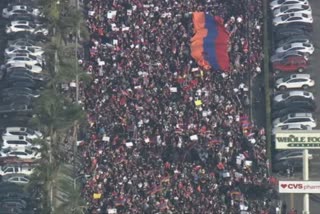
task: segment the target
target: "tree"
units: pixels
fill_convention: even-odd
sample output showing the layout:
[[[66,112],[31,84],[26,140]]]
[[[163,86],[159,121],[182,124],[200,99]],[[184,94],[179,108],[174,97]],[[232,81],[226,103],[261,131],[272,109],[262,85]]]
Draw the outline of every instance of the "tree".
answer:
[[[81,195],[81,190],[79,186],[73,184],[75,184],[76,183],[70,181],[70,179],[65,178],[61,178],[59,181],[60,188],[63,189],[64,192],[66,196],[64,202],[57,208],[55,213],[60,214],[84,214],[87,207],[86,204]]]

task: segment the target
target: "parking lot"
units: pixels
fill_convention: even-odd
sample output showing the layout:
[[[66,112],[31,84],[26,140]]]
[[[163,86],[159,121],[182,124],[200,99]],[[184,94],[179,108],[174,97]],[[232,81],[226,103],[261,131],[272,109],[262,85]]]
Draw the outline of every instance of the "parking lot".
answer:
[[[309,1],[312,9],[313,19],[314,20],[313,24],[312,41],[314,45],[315,49],[314,53],[310,58],[310,65],[305,73],[309,73],[315,81],[315,86],[307,90],[314,93],[317,108],[313,114],[317,124],[316,129],[320,129],[320,66],[320,5],[318,1],[313,1]],[[281,194],[281,198],[286,202],[288,210],[293,207],[297,209],[298,213],[302,213],[303,209],[303,194]],[[310,166],[310,180],[320,180],[320,150],[309,150],[313,155],[313,159],[309,162]],[[319,213],[320,202],[319,201],[319,195],[310,195],[310,213],[313,214]],[[301,172],[295,172],[292,177],[283,176],[277,177],[281,180],[302,180],[303,178]]]

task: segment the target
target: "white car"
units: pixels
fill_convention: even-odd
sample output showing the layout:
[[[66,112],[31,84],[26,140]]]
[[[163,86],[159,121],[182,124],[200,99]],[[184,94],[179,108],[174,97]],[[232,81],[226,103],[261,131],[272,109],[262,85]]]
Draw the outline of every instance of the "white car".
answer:
[[[282,6],[287,5],[309,5],[309,4],[308,0],[275,0],[271,2],[270,1],[270,6],[271,10],[273,10]]]
[[[36,44],[33,40],[23,39],[15,39],[17,40],[12,40],[8,41],[8,45],[9,49],[11,47],[19,47],[23,46],[32,47],[32,48],[37,50],[41,50],[44,49],[40,46],[36,46]]]
[[[6,66],[7,72],[9,72],[16,69],[23,68],[24,68],[32,72],[33,73],[41,73],[43,69],[42,68],[41,66],[35,65],[29,65],[25,63],[17,62],[13,62],[15,63],[10,63],[8,64],[7,62]]]
[[[34,171],[34,166],[31,166],[27,164],[20,165],[20,164],[18,165],[10,165],[0,166],[0,175],[2,176],[11,174],[20,173],[27,175],[31,175]]]
[[[6,26],[6,32],[7,34],[14,33],[22,32],[26,32],[37,35],[39,34],[46,35],[44,36],[48,35],[48,29],[44,28],[33,23],[28,21],[11,21],[11,23]]]
[[[10,18],[12,16],[22,14],[26,14],[31,15],[36,17],[41,15],[41,13],[39,9],[32,8],[28,6],[22,5],[14,5],[3,9],[2,12],[2,17],[5,18]]]
[[[307,99],[314,100],[314,96],[313,93],[305,91],[299,90],[293,90],[295,91],[290,91],[284,92],[275,96],[274,95],[273,101],[276,102],[282,102],[292,98],[293,97],[302,98]]]
[[[287,125],[286,125],[278,127],[272,129],[272,134],[276,134],[277,132],[285,130],[306,130],[308,131],[313,129],[309,126],[307,126],[299,124],[289,124]]]
[[[273,13],[274,17],[276,17],[288,14],[289,13],[293,13],[297,12],[306,14],[311,15],[312,15],[312,11],[310,6],[308,5],[295,4],[293,5],[287,5],[281,6],[281,7],[274,10]]]
[[[33,159],[40,159],[41,157],[41,153],[33,150],[27,149],[19,149],[15,150],[11,149],[2,149],[0,152],[1,157],[16,157],[22,159],[28,159],[26,160]]]
[[[8,182],[18,184],[28,184],[30,181],[29,177],[24,174],[10,174],[12,175],[7,175],[2,177],[2,181],[4,182]]]
[[[275,128],[285,126],[285,125],[298,124],[311,127],[311,128],[315,128],[317,125],[316,121],[313,118],[312,114],[310,113],[292,113],[280,118],[276,118],[273,122],[273,127]]]
[[[35,139],[42,138],[42,133],[38,131],[36,131],[32,129],[24,127],[6,127],[3,133],[3,136],[10,136],[21,135],[25,136],[29,139]]]
[[[13,55],[14,54],[20,53],[29,54],[35,56],[42,56],[44,53],[45,52],[41,49],[35,49],[31,47],[25,46],[19,46],[15,47],[10,47],[5,49],[5,56],[7,56],[8,57]]]
[[[28,65],[42,65],[42,60],[34,56],[28,55],[26,56],[18,56],[12,57],[8,59],[7,58],[6,64],[20,63],[24,63]]]
[[[303,43],[295,42],[297,43],[293,43],[285,45],[280,47],[275,50],[276,53],[283,53],[289,51],[297,51],[306,55],[307,56],[313,54],[314,50],[314,46],[310,43]]]
[[[28,148],[35,149],[39,149],[42,147],[39,145],[34,145],[28,140],[26,136],[18,135],[3,135],[2,138],[3,140],[2,145],[2,149],[8,148],[17,149],[23,149]]]
[[[301,88],[306,89],[310,87],[313,87],[315,83],[315,81],[310,78],[310,74],[293,74],[287,77],[277,79],[276,82],[276,89],[278,89],[282,90],[294,88]]]
[[[292,13],[273,18],[273,25],[276,26],[283,24],[296,23],[307,23],[312,24],[313,22],[313,20],[312,15],[302,13],[296,12],[298,13]]]

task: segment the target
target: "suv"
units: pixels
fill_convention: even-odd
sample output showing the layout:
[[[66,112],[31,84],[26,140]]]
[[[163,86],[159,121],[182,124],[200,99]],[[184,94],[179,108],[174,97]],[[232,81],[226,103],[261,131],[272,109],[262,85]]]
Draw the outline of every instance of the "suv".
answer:
[[[21,166],[13,165],[8,165],[6,166],[1,166],[0,169],[0,174],[1,176],[9,174],[17,173],[21,173],[27,175],[29,175],[33,173],[34,169],[35,168],[29,165],[19,165]]]
[[[280,71],[289,72],[294,72],[296,71],[301,73],[302,72],[306,69],[308,65],[308,61],[303,57],[295,56],[293,56],[281,61],[273,62],[273,64],[272,65],[275,73],[279,73]]]
[[[33,130],[25,127],[7,127],[4,132],[3,135],[4,136],[12,136],[21,135],[25,136],[29,139],[35,139],[40,138],[42,137],[42,133],[38,131]]]
[[[299,90],[295,90],[293,91],[289,91],[282,93],[276,94],[273,98],[273,102],[278,103],[278,102],[282,102],[293,99],[294,98],[299,98],[309,100],[314,100],[314,96],[313,93],[307,91]]]
[[[315,85],[315,82],[312,78],[311,80],[310,74],[292,74],[292,75],[282,78],[277,79],[275,83],[277,89],[283,90],[293,88],[301,88],[306,89]]]
[[[313,118],[312,114],[310,113],[291,113],[293,114],[289,114],[280,118],[275,118],[277,119],[273,120],[273,126],[274,128],[279,127],[286,125],[295,124],[299,124],[307,126],[311,126],[309,127],[314,128],[317,126],[316,122]]]
[[[26,136],[20,135],[3,135],[2,137],[3,141],[2,146],[3,149],[8,148],[19,149],[23,149],[27,147],[40,149],[40,145],[34,145],[30,142],[28,141]]]

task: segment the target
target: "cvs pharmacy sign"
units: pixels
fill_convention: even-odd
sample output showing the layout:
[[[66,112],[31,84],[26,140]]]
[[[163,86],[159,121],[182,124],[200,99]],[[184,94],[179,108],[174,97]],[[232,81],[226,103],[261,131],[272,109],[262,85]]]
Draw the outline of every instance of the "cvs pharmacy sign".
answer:
[[[279,181],[279,192],[282,193],[320,193],[320,181]]]

